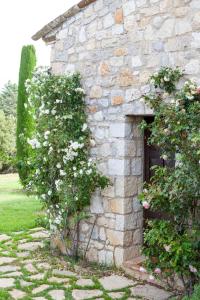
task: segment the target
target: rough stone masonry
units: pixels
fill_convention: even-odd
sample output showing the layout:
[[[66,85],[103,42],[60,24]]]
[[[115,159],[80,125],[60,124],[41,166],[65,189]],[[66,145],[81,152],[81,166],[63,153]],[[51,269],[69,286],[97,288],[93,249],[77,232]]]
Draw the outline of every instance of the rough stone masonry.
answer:
[[[162,66],[179,66],[185,69],[185,74],[200,81],[200,0],[97,0],[80,9],[51,30],[42,38],[52,42],[51,65],[55,74],[65,74],[76,71],[81,73],[86,94],[86,101],[88,108],[88,121],[97,145],[92,148],[91,154],[98,162],[99,169],[111,179],[112,185],[101,193],[97,191],[92,200],[90,209],[92,217],[81,225],[80,240],[81,248],[85,250],[96,215],[96,222],[87,254],[87,258],[92,261],[120,266],[123,262],[139,255],[142,243],[143,229],[143,213],[142,208],[137,199],[137,195],[141,191],[143,180],[143,138],[138,128],[139,123],[143,117],[154,113],[141,101],[141,95],[150,90],[147,82],[150,75]]]

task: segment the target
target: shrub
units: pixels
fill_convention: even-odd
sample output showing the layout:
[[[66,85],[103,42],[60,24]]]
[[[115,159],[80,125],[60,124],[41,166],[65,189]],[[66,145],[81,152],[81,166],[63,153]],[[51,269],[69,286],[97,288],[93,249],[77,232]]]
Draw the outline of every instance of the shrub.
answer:
[[[185,300],[199,300],[200,298],[200,285],[196,286],[195,287],[194,292],[191,297],[187,297],[187,296],[182,299]]]
[[[14,163],[15,154],[16,150],[15,145],[15,118],[12,116],[7,116],[7,118],[2,110],[0,110],[0,171],[2,172],[6,172],[13,167]]]
[[[26,140],[32,135],[34,128],[34,122],[33,117],[31,111],[27,112],[26,108],[28,104],[28,97],[26,91],[25,84],[26,80],[32,78],[32,73],[34,69],[36,64],[36,60],[35,49],[32,45],[22,47],[19,77],[18,92],[17,111],[17,166],[20,179],[22,184],[25,185],[27,177],[29,173],[29,167],[27,163],[28,158],[31,154],[31,149],[27,145]]]
[[[30,98],[29,109],[34,109],[36,124],[36,128],[35,135],[27,141],[34,151],[34,155],[29,163],[32,167],[32,171],[27,188],[34,191],[43,202],[47,210],[47,216],[52,234],[58,234],[63,237],[70,233],[71,228],[78,230],[78,225],[81,219],[88,217],[84,211],[85,207],[89,205],[91,196],[96,188],[104,188],[108,183],[107,178],[98,173],[94,162],[89,158],[90,144],[91,140],[90,136],[90,132],[87,126],[87,119],[85,110],[84,91],[81,87],[80,80],[80,76],[77,74],[70,76],[59,76],[51,75],[48,69],[43,70],[39,69],[35,73],[33,79],[27,82],[27,89]]]
[[[155,274],[161,274],[166,277],[174,278],[177,273],[184,285],[187,294],[191,295],[194,285],[199,281],[200,269],[200,221],[199,217],[200,181],[200,133],[199,129],[200,113],[200,89],[193,80],[187,80],[181,88],[177,90],[176,86],[179,80],[183,75],[180,69],[162,68],[161,71],[155,74],[151,78],[151,83],[153,86],[151,93],[144,96],[145,101],[154,109],[155,117],[154,122],[148,125],[143,122],[141,125],[142,129],[149,127],[152,132],[149,143],[159,146],[162,152],[161,156],[166,162],[175,156],[175,167],[154,167],[154,174],[150,183],[145,185],[143,192],[140,197],[144,207],[153,211],[158,211],[166,214],[166,219],[149,221],[144,237],[144,253],[147,258],[147,268]]]

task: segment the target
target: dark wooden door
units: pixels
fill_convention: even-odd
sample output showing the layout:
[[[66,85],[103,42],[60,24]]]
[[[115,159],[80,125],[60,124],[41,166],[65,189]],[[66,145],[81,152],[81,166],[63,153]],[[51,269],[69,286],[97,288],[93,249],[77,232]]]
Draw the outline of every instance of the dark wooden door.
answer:
[[[151,134],[150,130],[148,129],[149,130],[145,130],[144,135],[144,181],[149,183],[151,178],[153,175],[153,171],[151,168],[156,165],[161,166],[168,166],[173,167],[174,165],[174,159],[166,161],[161,158],[161,152],[160,148],[155,145],[150,145],[148,144],[148,140]],[[168,219],[169,217],[158,211],[154,212],[150,210],[144,210],[144,218],[145,220],[150,219]],[[148,123],[148,124],[152,122],[153,122],[153,117],[149,117],[144,120]]]

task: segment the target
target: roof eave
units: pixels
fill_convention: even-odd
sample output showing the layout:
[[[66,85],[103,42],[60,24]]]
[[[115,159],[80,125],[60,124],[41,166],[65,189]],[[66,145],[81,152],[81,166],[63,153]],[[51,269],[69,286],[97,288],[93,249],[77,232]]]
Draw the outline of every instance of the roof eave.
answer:
[[[40,30],[35,34],[32,37],[33,40],[36,41],[40,39],[41,38],[46,42],[47,39],[48,42],[48,38],[46,39],[45,36],[55,29],[60,26],[69,18],[73,16],[83,9],[84,8],[93,2],[97,1],[95,0],[82,0],[77,4],[72,7],[64,13],[53,20],[46,25]]]

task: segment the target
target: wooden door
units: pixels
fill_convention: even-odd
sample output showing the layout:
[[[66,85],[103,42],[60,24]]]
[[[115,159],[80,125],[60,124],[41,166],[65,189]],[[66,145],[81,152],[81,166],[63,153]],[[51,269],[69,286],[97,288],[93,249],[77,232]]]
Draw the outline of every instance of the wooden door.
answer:
[[[174,165],[174,159],[166,161],[161,158],[161,153],[160,148],[155,145],[150,145],[148,144],[148,140],[151,134],[150,130],[145,130],[144,135],[144,181],[148,183],[149,183],[151,178],[153,175],[153,171],[151,168],[156,165],[161,166],[168,166],[173,167]],[[154,212],[150,210],[144,210],[144,218],[145,220],[150,219],[169,219],[169,217],[162,213],[158,211]],[[152,122],[153,122],[153,117],[147,117],[149,118],[145,118],[145,120],[148,124]]]

